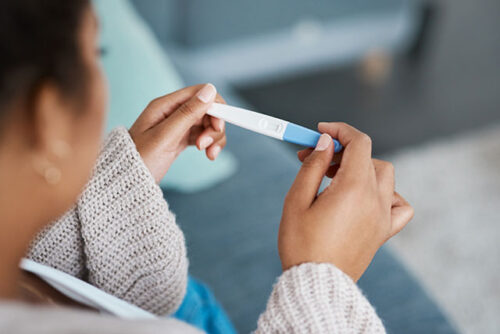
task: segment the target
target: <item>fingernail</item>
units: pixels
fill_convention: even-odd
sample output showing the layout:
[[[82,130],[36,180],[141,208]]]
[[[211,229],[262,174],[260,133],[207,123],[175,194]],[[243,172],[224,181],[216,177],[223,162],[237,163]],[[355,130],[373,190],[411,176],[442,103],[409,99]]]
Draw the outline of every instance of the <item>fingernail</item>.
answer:
[[[219,119],[218,122],[218,130],[219,132],[223,132],[224,128],[224,121],[221,119]]]
[[[198,91],[197,96],[203,103],[207,103],[214,99],[216,94],[216,90],[215,86],[209,83],[205,85]]]
[[[330,145],[332,142],[332,138],[327,134],[322,134],[317,142],[315,150],[318,151],[323,151],[327,149]]]
[[[213,153],[213,158],[216,159],[219,154],[221,150],[220,146],[215,146],[213,149],[212,155]]]
[[[211,137],[205,137],[201,139],[200,144],[200,149],[202,150],[206,149],[209,145],[213,143],[213,138]]]

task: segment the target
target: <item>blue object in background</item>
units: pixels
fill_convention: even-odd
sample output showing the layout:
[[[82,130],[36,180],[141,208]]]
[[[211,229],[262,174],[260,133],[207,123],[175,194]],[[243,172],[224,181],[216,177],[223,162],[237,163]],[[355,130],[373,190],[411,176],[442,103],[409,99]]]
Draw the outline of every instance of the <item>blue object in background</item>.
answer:
[[[217,301],[210,290],[204,284],[189,276],[186,294],[181,305],[174,316],[176,318],[197,327],[210,334],[236,334],[236,331],[222,307]]]
[[[315,147],[321,135],[319,132],[291,123],[289,123],[283,135],[283,140],[289,142],[305,146],[311,147]],[[335,145],[334,150],[337,154],[343,147],[336,139],[333,139],[334,145]]]

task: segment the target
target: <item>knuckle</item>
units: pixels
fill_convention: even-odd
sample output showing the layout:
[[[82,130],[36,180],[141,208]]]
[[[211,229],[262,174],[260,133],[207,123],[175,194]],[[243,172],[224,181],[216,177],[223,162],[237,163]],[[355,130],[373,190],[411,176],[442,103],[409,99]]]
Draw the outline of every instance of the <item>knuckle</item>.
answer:
[[[148,108],[154,108],[159,104],[161,100],[160,99],[162,98],[158,97],[150,101],[147,107]]]
[[[395,176],[395,172],[393,164],[388,162],[385,162],[382,167],[382,169],[380,179],[377,176],[377,180],[382,182],[387,185],[392,185],[393,189],[394,188]]]
[[[196,111],[195,107],[192,103],[186,102],[188,103],[184,103],[179,109],[179,111],[184,117],[189,118],[194,117],[195,111]]]
[[[214,135],[215,136],[214,141],[216,141],[221,142],[226,140],[226,138],[225,133],[216,132]]]
[[[309,155],[311,156],[306,157],[303,162],[302,167],[306,169],[316,169],[322,167],[322,164],[320,160],[315,158],[313,155]]]
[[[150,101],[147,105],[145,109],[146,110],[155,108],[157,102],[155,100],[151,100],[153,101]]]
[[[372,141],[371,137],[364,133],[360,133],[358,138],[360,142],[367,146],[372,146]]]
[[[389,174],[393,176],[394,176],[395,169],[394,165],[390,162],[384,162],[383,167],[387,172]]]

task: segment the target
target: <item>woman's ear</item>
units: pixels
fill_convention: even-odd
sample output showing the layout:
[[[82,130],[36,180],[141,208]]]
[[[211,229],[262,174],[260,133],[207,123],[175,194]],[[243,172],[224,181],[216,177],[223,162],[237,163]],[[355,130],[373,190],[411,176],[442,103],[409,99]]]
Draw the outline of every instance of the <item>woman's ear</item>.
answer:
[[[31,122],[32,134],[30,149],[32,162],[35,172],[44,178],[47,183],[54,186],[60,182],[66,161],[72,150],[69,143],[70,138],[75,126],[75,119],[72,114],[70,106],[57,87],[51,83],[46,83],[40,87],[32,101],[31,106],[32,124]]]
[[[33,99],[31,104],[33,121],[32,126],[33,148],[37,153],[42,155],[51,160],[55,158],[59,158],[61,143],[69,144],[75,125],[75,118],[71,112],[72,108],[66,96],[65,98],[59,88],[50,81],[41,85]]]

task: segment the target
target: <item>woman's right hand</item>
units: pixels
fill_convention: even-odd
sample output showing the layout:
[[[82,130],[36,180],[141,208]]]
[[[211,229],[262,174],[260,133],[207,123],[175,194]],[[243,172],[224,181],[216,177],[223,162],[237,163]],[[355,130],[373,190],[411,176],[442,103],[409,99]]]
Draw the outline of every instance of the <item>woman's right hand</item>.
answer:
[[[322,135],[315,150],[306,150],[299,152],[299,159],[303,160],[303,164],[293,184],[286,197],[279,232],[278,247],[283,270],[305,262],[331,263],[357,281],[365,271],[380,246],[397,233],[410,221],[414,213],[413,209],[394,189],[394,170],[392,164],[371,158],[371,140],[367,135],[344,123],[320,123],[318,128]],[[331,165],[334,153],[332,137],[337,138],[344,147],[344,152],[334,159],[340,160],[340,164]],[[318,196],[319,186],[325,174],[333,178],[331,182]]]
[[[224,121],[206,114],[213,102],[225,103],[222,97],[216,93],[215,87],[211,84],[204,84],[187,87],[156,99],[149,104],[129,130],[130,135],[134,142],[144,162],[157,182],[161,180],[179,154],[189,145],[196,145],[199,150],[205,150],[207,157],[211,160],[215,160],[226,143],[226,139]]]

